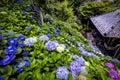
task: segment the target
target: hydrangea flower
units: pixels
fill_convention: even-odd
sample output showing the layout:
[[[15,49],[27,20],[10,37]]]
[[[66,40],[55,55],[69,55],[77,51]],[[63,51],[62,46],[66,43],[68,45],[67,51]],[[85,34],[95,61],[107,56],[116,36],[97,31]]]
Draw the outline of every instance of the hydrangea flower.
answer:
[[[18,43],[17,39],[15,38],[12,38],[8,39],[8,44],[11,45],[17,45]]]
[[[81,69],[82,74],[85,76],[87,76],[88,72],[86,70],[85,66],[82,66]]]
[[[80,66],[79,62],[75,61],[73,62],[71,62],[70,65],[70,69],[73,75],[76,75],[80,73],[81,69],[81,64]]]
[[[9,55],[5,56],[1,61],[0,59],[0,65],[8,65],[9,64],[14,60],[15,56],[14,55],[8,56]]]
[[[4,36],[0,35],[0,39],[3,39],[3,37]]]
[[[84,52],[85,51],[83,47],[78,47],[78,49],[79,51]]]
[[[45,48],[50,51],[52,51],[56,49],[58,43],[56,42],[58,41],[49,41],[45,43]]]
[[[19,34],[18,39],[19,40],[25,40],[25,36],[23,34]]]
[[[39,39],[44,41],[48,41],[49,39],[49,37],[45,35],[41,36],[40,35]]]
[[[24,52],[23,56],[28,56],[30,53],[31,52]]]
[[[3,80],[2,76],[0,76],[0,80]]]
[[[114,80],[115,80],[119,77],[117,71],[116,71],[113,69],[112,68],[109,72],[109,76]]]
[[[63,44],[59,44],[56,49],[58,52],[61,52],[65,50],[66,46]]]
[[[3,29],[0,25],[0,30],[2,30]]]
[[[26,11],[32,10],[32,6],[28,5],[26,9]]]
[[[72,58],[79,62],[80,65],[83,66],[85,65],[85,59],[84,61],[83,57],[79,57],[78,55],[73,55]]]
[[[47,35],[50,39],[51,35],[51,34],[47,34]]]
[[[19,73],[23,71],[25,69],[22,67],[27,66],[29,66],[31,62],[29,60],[25,59],[21,60],[19,60],[17,64],[13,66],[15,67],[13,68],[18,68],[17,73]]]
[[[20,73],[25,70],[23,69],[25,68],[21,67],[17,69],[19,70],[16,71],[16,73]]]
[[[24,48],[25,47],[24,44],[20,44],[18,45],[20,48]]]
[[[68,78],[68,76],[69,72],[65,66],[61,67],[59,67],[56,71],[56,77],[62,79],[67,80]]]
[[[13,54],[17,52],[17,50],[15,46],[10,46],[6,48],[6,54]]]
[[[37,38],[36,37],[33,37],[25,39],[24,44],[27,46],[31,46],[35,43],[37,42]]]
[[[32,30],[32,27],[27,27],[27,30],[30,30],[28,31]]]
[[[111,69],[114,69],[114,65],[112,63],[108,62],[104,65],[107,65],[105,66]]]

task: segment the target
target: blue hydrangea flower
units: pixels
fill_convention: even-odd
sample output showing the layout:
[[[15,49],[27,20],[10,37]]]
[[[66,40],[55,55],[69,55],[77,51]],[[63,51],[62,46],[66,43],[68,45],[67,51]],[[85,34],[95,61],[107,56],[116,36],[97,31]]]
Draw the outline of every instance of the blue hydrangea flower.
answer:
[[[91,53],[91,56],[97,59],[99,59],[99,57],[93,53]]]
[[[44,41],[48,41],[49,39],[49,37],[45,35],[41,36],[40,35],[39,39]]]
[[[84,56],[88,56],[88,57],[92,56],[90,52],[89,54],[87,51],[82,51],[82,55]]]
[[[32,27],[27,27],[27,30],[31,31],[32,29]]]
[[[23,4],[22,0],[16,0],[19,4],[23,5]]]
[[[3,80],[2,76],[0,76],[0,80]]]
[[[43,26],[40,24],[38,24],[38,26]]]
[[[51,34],[47,34],[47,35],[50,39],[51,35]]]
[[[56,71],[56,77],[62,79],[67,80],[68,78],[68,76],[69,72],[65,66],[61,67],[59,67]]]
[[[29,19],[32,20],[36,18],[38,17],[35,16],[33,16]]]
[[[25,68],[21,67],[17,69],[19,70],[16,71],[16,73],[20,73],[25,70],[23,69]]]
[[[13,54],[17,52],[17,50],[15,46],[10,46],[6,48],[6,54]]]
[[[73,61],[75,62],[71,62],[70,65],[70,69],[72,73],[72,74],[76,75],[80,73],[81,69],[81,66],[78,61]]]
[[[3,29],[0,25],[0,30],[2,30]]]
[[[26,9],[24,10],[28,11],[32,10],[32,6],[28,5]]]
[[[40,13],[40,10],[34,10],[32,11],[38,14]]]
[[[73,55],[72,58],[76,60],[77,62],[78,60],[78,63],[82,66],[86,65],[85,64],[85,59],[84,61],[83,57],[79,57],[78,55]]]
[[[9,55],[5,56],[1,61],[0,59],[0,65],[7,65],[11,63],[15,58],[15,56],[14,55],[8,56]]]
[[[26,52],[22,55],[24,56],[28,56],[30,53],[31,52]]]
[[[19,40],[25,40],[25,36],[23,34],[19,34],[18,39]]]
[[[85,66],[82,66],[81,69],[82,74],[85,76],[87,76],[88,72],[86,70]]]
[[[35,43],[37,42],[37,38],[36,37],[33,37],[25,39],[24,44],[27,46],[31,46]]]
[[[21,60],[19,60],[18,63],[18,68],[25,66],[29,66],[31,62],[29,61],[31,60],[25,59]]]
[[[50,51],[52,51],[56,49],[57,45],[56,46],[57,42],[58,41],[49,41],[45,43],[45,48]]]
[[[3,37],[4,36],[0,35],[0,39],[3,39]]]
[[[17,73],[19,73],[23,71],[25,69],[22,67],[27,66],[29,66],[31,64],[30,60],[26,59],[22,59],[24,60],[19,60],[18,63],[13,66],[14,68],[18,68]]]
[[[85,51],[83,47],[78,47],[78,49],[79,51],[84,52]]]
[[[20,44],[18,45],[20,48],[24,48],[25,47],[24,44]]]
[[[8,44],[12,46],[13,45],[17,45],[18,43],[17,39],[15,38],[11,38],[9,39],[8,40]]]

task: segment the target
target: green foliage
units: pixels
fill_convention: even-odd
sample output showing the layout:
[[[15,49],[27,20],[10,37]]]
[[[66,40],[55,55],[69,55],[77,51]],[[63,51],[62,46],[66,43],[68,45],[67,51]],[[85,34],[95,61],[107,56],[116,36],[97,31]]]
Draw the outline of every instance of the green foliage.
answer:
[[[101,13],[105,13],[111,11],[115,9],[115,6],[114,8],[110,2],[89,2],[84,5],[80,7],[80,14],[86,19],[87,19],[93,16],[103,14]]]

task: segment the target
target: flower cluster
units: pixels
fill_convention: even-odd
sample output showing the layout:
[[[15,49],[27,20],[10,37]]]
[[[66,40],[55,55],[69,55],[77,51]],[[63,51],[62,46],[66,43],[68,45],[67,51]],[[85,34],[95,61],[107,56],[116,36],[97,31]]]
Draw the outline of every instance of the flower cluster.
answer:
[[[78,50],[81,51],[82,55],[84,56],[93,57],[99,59],[99,57],[93,53],[88,52],[84,50],[84,49],[80,43],[77,43],[78,47]]]
[[[45,48],[50,51],[51,51],[55,50],[58,44],[58,42],[56,41],[49,41],[45,43]]]
[[[33,44],[37,42],[37,38],[35,37],[31,37],[26,39],[25,38],[24,44],[27,46],[32,46]]]
[[[42,35],[44,36],[40,36],[39,39],[44,41],[48,41],[49,39],[50,38],[46,35]]]
[[[112,78],[114,80],[120,80],[120,77],[117,72],[114,68],[114,65],[112,63],[108,62],[105,64],[107,68],[108,67],[110,69],[108,73],[110,78]]]
[[[63,44],[59,44],[56,49],[58,52],[61,52],[65,50],[66,46]]]
[[[7,55],[1,60],[0,61],[0,66],[5,65],[7,65],[11,63],[15,58],[15,56],[13,55],[9,55],[11,56]]]
[[[56,71],[56,77],[62,79],[67,80],[68,78],[68,76],[69,72],[65,66],[61,66],[63,67],[59,67]]]
[[[73,62],[71,62],[70,65],[70,69],[72,73],[72,74],[76,75],[80,73],[81,69],[81,64],[80,66],[79,62],[75,61]]]
[[[18,47],[23,48],[24,48],[24,45],[21,43],[18,42],[25,39],[25,38],[23,34],[20,34],[17,38],[13,38],[13,37],[8,39],[7,44],[8,44],[8,48],[7,46],[5,50],[5,55],[1,61],[0,59],[0,65],[2,66],[3,65],[7,65],[11,63],[15,58],[15,53],[17,53],[17,48],[20,48]]]
[[[13,68],[17,68],[18,69],[17,72],[18,73],[22,72],[24,69],[23,67],[26,66],[26,67],[30,65],[31,62],[27,59],[22,59],[24,60],[19,60],[17,64],[13,66],[15,67]]]
[[[73,54],[72,59],[75,59],[78,63],[79,65],[80,63],[80,71],[81,69],[80,73],[81,71],[85,77],[87,74],[87,72],[85,68],[85,61],[83,57],[79,57],[78,55],[74,55]],[[74,76],[76,75],[75,73]]]

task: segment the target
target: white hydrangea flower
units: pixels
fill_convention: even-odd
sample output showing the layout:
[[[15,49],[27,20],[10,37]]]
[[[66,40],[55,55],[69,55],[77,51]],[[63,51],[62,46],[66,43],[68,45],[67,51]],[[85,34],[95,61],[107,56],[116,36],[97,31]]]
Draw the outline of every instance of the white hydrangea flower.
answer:
[[[65,50],[66,46],[63,44],[59,44],[56,49],[58,52],[61,52]]]
[[[25,39],[24,44],[27,46],[33,46],[31,45],[37,42],[37,38],[35,37],[32,37]]]

